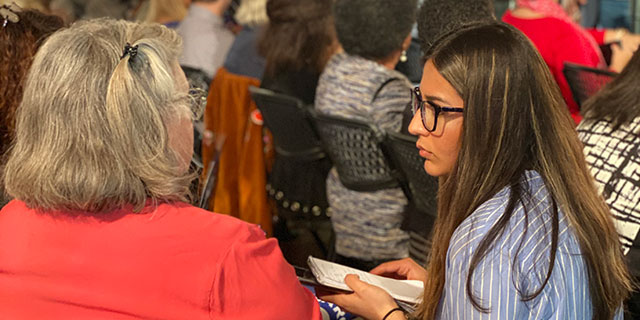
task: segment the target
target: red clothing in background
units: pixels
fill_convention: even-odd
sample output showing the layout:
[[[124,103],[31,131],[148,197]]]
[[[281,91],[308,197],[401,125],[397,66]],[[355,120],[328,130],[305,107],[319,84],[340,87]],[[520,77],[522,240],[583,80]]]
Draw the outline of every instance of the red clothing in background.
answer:
[[[505,22],[512,25],[524,33],[534,44],[549,67],[552,74],[559,86],[561,92],[576,123],[580,122],[581,118],[578,105],[575,101],[563,72],[564,62],[570,62],[594,68],[602,67],[601,52],[596,51],[587,38],[581,33],[576,31],[574,27],[568,23],[557,18],[549,17],[530,19],[517,18],[507,11],[501,19]],[[604,44],[604,32],[593,29],[588,31],[595,39],[598,44]]]
[[[264,233],[258,227],[228,216],[211,213],[186,204],[161,204],[154,210],[150,206],[138,215],[126,209],[100,215],[72,217],[66,214],[49,212],[41,213],[28,209],[23,202],[14,200],[5,206],[0,213],[0,318],[5,319],[274,319],[320,319],[319,307],[314,295],[300,285],[291,266],[285,262],[275,239],[265,239]]]

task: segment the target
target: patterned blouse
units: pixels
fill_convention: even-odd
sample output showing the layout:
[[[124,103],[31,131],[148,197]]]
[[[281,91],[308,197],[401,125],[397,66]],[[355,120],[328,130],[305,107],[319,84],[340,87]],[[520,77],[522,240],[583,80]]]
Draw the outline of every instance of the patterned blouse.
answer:
[[[598,189],[603,196],[615,219],[615,223],[631,272],[636,277],[640,276],[640,238],[638,234],[640,227],[640,116],[628,124],[622,126],[614,132],[610,122],[606,120],[595,121],[586,119],[579,124],[578,129],[579,136],[584,145],[584,152],[587,162],[590,166]]]
[[[403,74],[386,68],[376,62],[344,53],[339,53],[332,57],[325,68],[316,91],[315,108],[320,113],[365,121],[372,124],[385,131],[400,131],[404,109],[410,102],[410,83]],[[336,236],[336,252],[343,256],[370,261],[408,257],[408,234],[399,228],[402,221],[402,213],[407,200],[400,188],[386,189],[373,192],[359,192],[350,190],[342,185],[334,167],[327,178],[327,196],[332,212],[332,221]]]

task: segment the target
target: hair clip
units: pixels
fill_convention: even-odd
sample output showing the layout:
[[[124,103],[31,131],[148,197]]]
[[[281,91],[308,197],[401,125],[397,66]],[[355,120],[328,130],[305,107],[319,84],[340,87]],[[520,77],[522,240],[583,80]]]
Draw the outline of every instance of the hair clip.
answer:
[[[20,17],[19,17],[18,13],[22,12],[22,9],[14,2],[13,2],[9,5],[1,5],[0,8],[0,16],[4,20],[2,24],[3,29],[8,23],[9,22],[16,23],[20,21]]]
[[[138,49],[138,45],[132,46],[131,47],[130,43],[126,43],[121,58],[122,59],[128,55],[130,56],[130,59],[132,59],[137,55]]]

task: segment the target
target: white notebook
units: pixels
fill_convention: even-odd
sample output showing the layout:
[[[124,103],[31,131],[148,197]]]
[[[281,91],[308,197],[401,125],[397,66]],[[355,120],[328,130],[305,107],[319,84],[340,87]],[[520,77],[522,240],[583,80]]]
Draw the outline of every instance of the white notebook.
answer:
[[[310,269],[318,282],[323,285],[330,287],[347,291],[352,291],[344,282],[345,275],[354,274],[359,276],[360,280],[385,289],[396,301],[403,302],[403,307],[414,305],[420,302],[424,287],[424,282],[416,280],[398,280],[376,275],[353,268],[310,256],[307,261]]]

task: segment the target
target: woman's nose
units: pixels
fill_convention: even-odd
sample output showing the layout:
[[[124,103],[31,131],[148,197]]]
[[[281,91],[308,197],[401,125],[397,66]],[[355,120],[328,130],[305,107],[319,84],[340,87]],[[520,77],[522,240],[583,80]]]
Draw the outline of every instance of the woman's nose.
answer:
[[[408,131],[413,135],[425,135],[428,133],[427,132],[422,123],[421,115],[419,111],[413,115],[413,116],[408,128]]]

